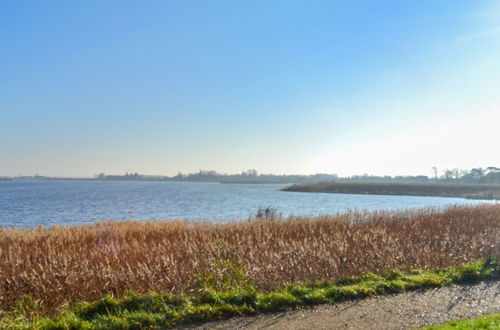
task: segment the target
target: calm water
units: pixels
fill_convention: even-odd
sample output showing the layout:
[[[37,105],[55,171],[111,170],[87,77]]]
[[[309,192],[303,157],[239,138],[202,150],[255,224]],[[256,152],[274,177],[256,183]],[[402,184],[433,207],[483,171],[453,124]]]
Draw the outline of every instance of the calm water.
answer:
[[[245,219],[256,214],[258,207],[274,206],[284,215],[294,215],[301,216],[310,215],[333,214],[351,209],[360,210],[381,210],[419,208],[479,203],[475,201],[453,198],[334,194],[287,192],[278,191],[284,184],[233,184],[170,182],[139,182],[57,181],[15,180],[0,183],[0,226],[33,227],[40,224],[49,225],[61,224],[70,225],[87,224],[102,220],[112,219],[116,220],[185,219],[197,220],[204,219],[223,222],[235,219]]]

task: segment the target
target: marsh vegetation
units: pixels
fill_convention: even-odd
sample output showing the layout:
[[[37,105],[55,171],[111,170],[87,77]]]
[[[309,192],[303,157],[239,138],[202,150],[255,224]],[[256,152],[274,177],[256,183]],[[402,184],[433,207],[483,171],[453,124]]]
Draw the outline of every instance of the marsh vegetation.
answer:
[[[282,287],[286,284],[298,282],[332,281],[369,272],[380,273],[392,269],[434,269],[461,264],[500,254],[500,205],[483,205],[472,207],[455,207],[442,211],[430,209],[400,212],[353,212],[339,215],[313,218],[281,218],[272,212],[264,213],[260,218],[226,224],[196,223],[185,221],[153,222],[109,222],[88,226],[27,229],[21,230],[4,228],[0,230],[0,276],[3,280],[0,289],[0,308],[9,311],[26,295],[39,302],[42,313],[52,313],[62,306],[82,301],[94,301],[108,294],[119,298],[129,289],[141,294],[152,291],[184,294],[208,287],[218,290],[238,286],[248,286],[265,291]]]
[[[460,184],[426,183],[422,184],[414,183],[384,183],[362,182],[323,182],[325,183],[307,184],[298,184],[286,187],[282,189],[283,191],[328,193],[351,194],[393,195],[424,196],[455,197],[459,197],[473,199],[500,199],[500,185],[496,184]]]
[[[405,272],[397,271],[389,271],[379,275],[368,273],[358,277],[341,280],[336,282],[324,281],[309,283],[297,283],[286,285],[280,289],[266,290],[258,290],[251,286],[235,286],[217,290],[207,286],[183,295],[174,295],[167,293],[158,293],[140,294],[130,291],[125,292],[121,297],[106,296],[96,301],[88,303],[79,303],[71,307],[65,306],[53,315],[45,316],[41,313],[39,301],[24,297],[17,302],[14,310],[10,312],[0,312],[0,328],[11,329],[44,329],[48,330],[59,329],[143,329],[164,328],[187,323],[217,320],[230,317],[285,310],[296,307],[301,307],[327,303],[333,303],[379,295],[429,288],[437,288],[452,284],[471,283],[481,281],[496,280],[500,279],[500,265],[495,257],[470,263],[434,271],[410,270]]]

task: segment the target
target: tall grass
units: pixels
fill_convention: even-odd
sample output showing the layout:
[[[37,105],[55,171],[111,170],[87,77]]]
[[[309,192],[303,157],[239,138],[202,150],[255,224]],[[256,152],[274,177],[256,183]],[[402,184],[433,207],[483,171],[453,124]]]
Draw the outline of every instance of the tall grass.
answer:
[[[284,191],[307,192],[330,193],[353,194],[401,195],[426,196],[459,197],[473,199],[500,199],[500,185],[496,184],[459,184],[437,183],[421,183],[367,182],[321,182],[323,183],[303,184],[295,184],[281,189]]]
[[[152,291],[179,293],[193,292],[202,287],[220,288],[251,285],[264,290],[278,288],[287,283],[306,281],[335,280],[368,272],[379,273],[389,269],[421,268],[432,269],[456,265],[491,256],[500,256],[500,205],[484,205],[472,207],[456,207],[441,211],[431,209],[427,210],[396,212],[351,213],[313,218],[290,218],[270,217],[226,224],[194,223],[183,221],[157,222],[106,222],[91,226],[40,228],[30,230],[0,229],[0,309],[11,310],[16,308],[16,303],[28,295],[35,301],[41,313],[52,313],[65,304],[96,300],[107,294],[120,296],[127,290],[145,293]]]

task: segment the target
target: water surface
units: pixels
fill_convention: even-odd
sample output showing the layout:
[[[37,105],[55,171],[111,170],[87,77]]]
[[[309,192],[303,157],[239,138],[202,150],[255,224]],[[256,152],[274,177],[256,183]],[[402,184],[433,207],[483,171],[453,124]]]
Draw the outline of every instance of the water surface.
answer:
[[[55,180],[14,180],[0,183],[0,226],[33,227],[42,224],[49,226],[54,225],[73,225],[88,224],[103,220],[123,220],[182,219],[199,220],[203,219],[221,222],[243,219],[255,215],[259,207],[273,206],[283,215],[309,216],[340,213],[349,210],[399,210],[428,207],[443,207],[452,205],[475,204],[480,202],[456,198],[408,196],[364,195],[290,192],[279,191],[285,184],[237,184],[169,182],[99,181]]]

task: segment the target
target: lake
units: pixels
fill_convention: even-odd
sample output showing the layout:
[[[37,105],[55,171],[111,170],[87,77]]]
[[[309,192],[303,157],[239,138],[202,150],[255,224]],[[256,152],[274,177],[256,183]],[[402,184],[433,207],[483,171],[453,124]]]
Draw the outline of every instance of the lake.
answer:
[[[173,219],[206,220],[221,222],[244,219],[255,215],[259,207],[273,206],[282,215],[307,216],[333,214],[350,210],[400,210],[429,207],[444,207],[454,205],[477,204],[482,202],[457,198],[372,195],[359,195],[316,193],[286,192],[278,191],[286,184],[235,184],[176,182],[104,181],[52,180],[14,180],[0,183],[0,226],[24,228],[35,227],[41,224],[48,226],[89,224],[104,220],[150,220],[154,219],[161,220]]]

